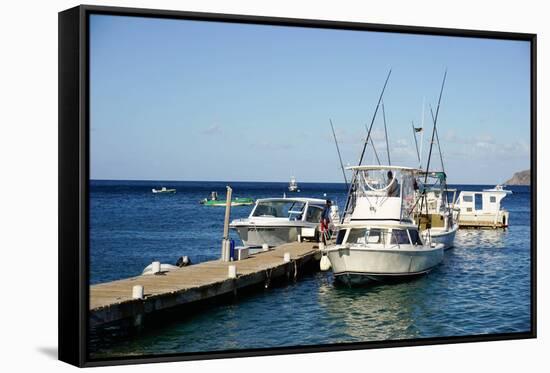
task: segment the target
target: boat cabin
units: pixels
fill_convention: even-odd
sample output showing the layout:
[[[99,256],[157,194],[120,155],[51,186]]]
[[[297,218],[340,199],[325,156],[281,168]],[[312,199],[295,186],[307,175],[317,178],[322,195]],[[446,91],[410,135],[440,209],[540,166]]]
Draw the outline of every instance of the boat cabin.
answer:
[[[455,206],[460,209],[460,214],[459,223],[460,227],[477,227],[481,228],[486,227],[497,228],[508,227],[509,212],[501,208],[501,201],[509,194],[505,191],[492,190],[494,191],[461,191],[457,199]]]
[[[266,199],[259,199],[251,212],[249,218],[280,218],[292,221],[305,221],[315,223],[319,223],[326,201],[321,199],[301,198],[285,198],[277,199],[270,198]]]
[[[354,171],[352,187],[344,212],[343,222],[388,221],[403,221],[408,222],[412,221],[411,215],[415,200],[415,192],[418,188],[415,176],[420,170],[406,167],[388,166],[354,166],[348,168]]]

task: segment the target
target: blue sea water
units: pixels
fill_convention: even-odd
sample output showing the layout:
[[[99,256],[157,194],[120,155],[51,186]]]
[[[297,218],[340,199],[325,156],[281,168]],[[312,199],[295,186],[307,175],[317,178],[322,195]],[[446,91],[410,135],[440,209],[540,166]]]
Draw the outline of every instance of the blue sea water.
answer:
[[[307,275],[299,281],[239,298],[237,302],[213,307],[153,329],[149,328],[131,338],[97,340],[90,346],[93,357],[117,356],[313,345],[322,344],[500,333],[523,332],[530,330],[530,238],[530,188],[526,186],[509,186],[514,193],[503,200],[503,207],[510,211],[510,227],[506,230],[458,230],[454,248],[446,251],[444,262],[429,274],[414,281],[363,288],[348,288],[334,285],[332,274],[323,272]],[[225,195],[226,182],[91,181],[90,196],[90,280],[92,284],[138,275],[145,266],[156,260],[173,264],[179,256],[188,255],[194,263],[216,259],[220,256],[223,227],[224,208],[203,206],[197,202],[216,190],[221,197]],[[258,198],[282,196],[287,189],[287,183],[232,182],[233,196]],[[299,196],[335,199],[341,208],[345,199],[344,184],[301,183]],[[231,219],[249,216],[251,205],[232,208]],[[174,195],[152,195],[151,188],[160,186],[178,189]],[[460,190],[479,190],[493,186],[478,185],[455,185]]]

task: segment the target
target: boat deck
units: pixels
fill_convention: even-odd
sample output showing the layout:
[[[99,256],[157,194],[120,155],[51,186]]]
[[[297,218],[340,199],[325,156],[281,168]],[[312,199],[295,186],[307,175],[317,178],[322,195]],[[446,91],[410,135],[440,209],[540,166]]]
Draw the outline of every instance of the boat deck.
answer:
[[[227,262],[216,260],[197,264],[156,275],[142,275],[126,279],[105,283],[90,286],[90,299],[89,303],[90,325],[95,326],[158,311],[169,308],[206,300],[229,294],[235,294],[237,290],[257,285],[267,285],[273,280],[280,278],[297,278],[302,267],[309,262],[315,259],[319,252],[318,243],[309,242],[301,243],[296,242],[282,245],[268,251],[255,254],[241,261]],[[132,299],[132,290],[134,285],[140,285],[144,287],[144,299]],[[236,265],[237,278],[228,278],[228,269],[229,265]],[[290,253],[290,262],[284,262],[284,253]]]

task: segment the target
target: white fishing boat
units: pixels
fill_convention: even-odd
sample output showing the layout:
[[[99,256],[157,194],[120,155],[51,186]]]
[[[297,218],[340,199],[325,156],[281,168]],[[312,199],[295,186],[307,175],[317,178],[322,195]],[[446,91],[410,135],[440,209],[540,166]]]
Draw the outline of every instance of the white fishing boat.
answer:
[[[157,189],[153,188],[152,191],[152,193],[157,194],[169,194],[176,193],[176,189],[171,189],[164,187],[159,188],[161,189]]]
[[[429,172],[426,176],[426,172],[421,172],[417,178],[417,184],[421,184],[423,180],[430,180],[429,185],[425,185],[421,190],[417,190],[417,199],[413,216],[415,223],[419,226],[422,236],[427,240],[429,236],[432,242],[443,244],[445,249],[454,247],[454,241],[459,225],[458,225],[460,210],[453,205],[456,198],[456,189],[448,189],[446,182],[446,174],[443,172]]]
[[[455,206],[460,209],[460,213],[459,224],[460,228],[506,228],[509,224],[509,212],[501,207],[501,201],[512,192],[498,187],[491,189],[485,189],[482,191],[460,191]]]
[[[353,171],[352,185],[342,219],[336,226],[338,232],[336,243],[323,248],[323,252],[328,258],[336,279],[350,285],[360,284],[372,281],[384,281],[407,278],[427,273],[442,261],[444,253],[443,245],[432,242],[429,237],[423,238],[411,216],[414,209],[415,199],[415,176],[421,171],[413,168],[390,166],[356,166],[347,168]]]
[[[288,188],[289,192],[298,192],[298,185],[295,177],[293,175],[290,180]]]
[[[248,218],[233,220],[230,225],[231,228],[236,230],[244,245],[250,247],[261,247],[265,245],[269,247],[277,246],[285,243],[298,241],[304,238],[313,238],[317,237],[321,215],[326,205],[326,200],[310,198],[268,198],[264,199],[258,199]]]

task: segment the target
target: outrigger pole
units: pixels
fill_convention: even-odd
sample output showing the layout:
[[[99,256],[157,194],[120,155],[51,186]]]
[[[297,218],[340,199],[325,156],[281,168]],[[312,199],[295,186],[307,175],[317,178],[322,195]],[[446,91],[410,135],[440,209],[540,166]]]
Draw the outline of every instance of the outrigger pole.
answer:
[[[418,161],[420,166],[421,159],[420,161],[420,154],[418,146],[418,142],[416,136],[416,130],[414,126],[414,121],[411,121],[413,133],[414,141],[415,139],[415,144],[417,155]]]
[[[339,147],[336,136],[333,124],[331,119],[329,119],[334,139],[336,146],[337,151],[340,163],[341,168],[345,183],[346,187],[347,190],[348,188],[348,183],[347,178],[345,173],[345,169],[343,163]]]
[[[387,85],[389,79],[391,75],[392,70],[390,69],[379,97],[378,102],[373,115],[370,125],[368,129],[367,137],[364,143],[362,151],[359,160],[358,165],[361,165],[370,137],[371,132],[381,101]],[[348,189],[348,193],[345,208],[341,218],[341,222],[343,222],[345,216],[348,209],[352,194],[353,187],[357,173],[358,172],[354,172],[352,178],[351,182]]]
[[[442,83],[436,111],[435,118],[431,118],[433,119],[433,127],[430,145],[426,167],[426,172],[425,179],[424,183],[426,184],[428,176],[429,169],[431,158],[432,151],[433,147],[434,139],[437,129],[437,122],[440,105],[443,91],[447,73],[447,69],[445,71]]]
[[[390,69],[384,84],[383,88],[379,97],[378,102],[373,115],[370,125],[368,129],[367,137],[362,150],[358,165],[362,165],[361,164],[363,160],[366,149],[367,146],[370,138],[370,136],[375,119],[386,87],[391,74],[392,70]]]
[[[389,142],[388,138],[386,121],[384,104],[382,101],[382,110],[383,118],[385,133],[386,146],[387,152],[388,162],[391,167],[391,161],[389,147]]]
[[[433,118],[433,126],[429,152],[428,154],[428,158],[426,166],[424,185],[428,184],[427,183],[428,176],[430,163],[434,140],[437,128],[437,122],[440,105],[443,91],[446,79],[447,71],[446,69],[445,71],[441,87],[436,111],[435,118]],[[420,211],[422,213],[424,201],[426,197],[426,192],[425,187],[422,193],[422,197]],[[420,227],[421,220],[419,215],[418,222],[418,227]],[[426,202],[427,213],[426,211],[427,216],[428,214],[428,207]]]
[[[444,167],[442,151],[441,150],[439,138],[437,129],[436,128],[435,132],[438,149],[440,157],[441,167],[442,167],[442,171],[445,172],[445,167]],[[430,105],[431,117],[432,115],[432,120],[435,121],[434,114],[431,106]]]

